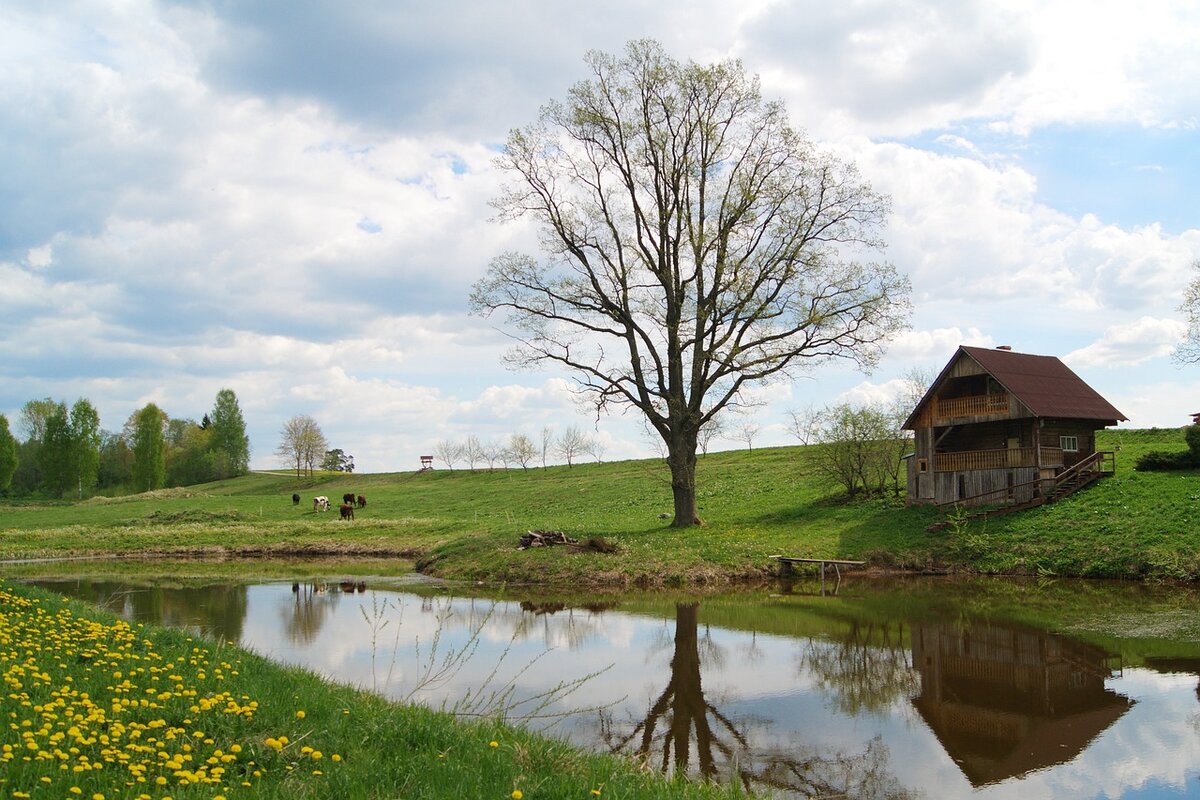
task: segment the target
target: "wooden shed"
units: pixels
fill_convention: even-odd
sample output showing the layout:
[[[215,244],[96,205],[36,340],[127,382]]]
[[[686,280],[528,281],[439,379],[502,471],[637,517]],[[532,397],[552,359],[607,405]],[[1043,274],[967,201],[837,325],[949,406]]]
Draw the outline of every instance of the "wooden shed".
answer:
[[[960,346],[903,425],[914,432],[914,452],[907,460],[907,482],[909,503],[981,505],[1028,502],[1051,492],[1059,479],[1096,468],[1097,475],[1105,454],[1095,451],[1095,431],[1128,419],[1056,357],[1013,352],[1008,346],[994,349]]]

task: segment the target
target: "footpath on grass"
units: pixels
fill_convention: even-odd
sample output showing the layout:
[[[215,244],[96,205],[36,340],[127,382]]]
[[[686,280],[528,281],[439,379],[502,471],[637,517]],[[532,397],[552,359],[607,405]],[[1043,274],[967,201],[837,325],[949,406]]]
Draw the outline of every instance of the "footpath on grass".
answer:
[[[549,798],[712,798],[740,796],[738,788],[669,781],[626,760],[588,753],[493,721],[464,722],[421,708],[390,703],[377,696],[326,682],[307,672],[281,667],[237,648],[169,629],[130,624],[98,610],[28,587],[0,581],[0,675],[5,685],[0,704],[7,722],[0,730],[0,796],[15,798],[57,797],[166,799],[383,797],[528,799]]]

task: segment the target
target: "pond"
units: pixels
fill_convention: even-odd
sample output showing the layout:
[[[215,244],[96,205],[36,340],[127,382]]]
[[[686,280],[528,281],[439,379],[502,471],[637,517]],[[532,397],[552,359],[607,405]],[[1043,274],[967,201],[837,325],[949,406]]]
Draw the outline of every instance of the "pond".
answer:
[[[415,576],[377,577],[340,564],[326,575],[310,564],[297,579],[224,576],[188,565],[124,565],[23,566],[20,579],[99,604],[132,620],[163,623],[218,637],[337,680],[464,714],[497,713],[591,749],[629,754],[665,771],[742,782],[750,789],[790,796],[1032,798],[1133,798],[1200,797],[1200,626],[1195,589],[1065,581],[848,580],[824,587],[812,580],[701,596],[635,593],[577,596],[534,588],[497,590],[440,586]]]

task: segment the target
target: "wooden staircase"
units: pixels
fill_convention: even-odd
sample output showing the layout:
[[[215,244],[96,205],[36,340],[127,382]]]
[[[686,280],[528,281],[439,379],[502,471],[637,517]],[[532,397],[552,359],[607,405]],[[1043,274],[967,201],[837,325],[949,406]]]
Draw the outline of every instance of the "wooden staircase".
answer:
[[[1040,479],[948,503],[939,504],[938,508],[943,511],[948,507],[958,508],[960,503],[978,500],[1001,493],[1008,493],[1018,488],[1034,485],[1035,496],[1023,502],[1000,506],[969,514],[953,521],[944,519],[928,527],[927,531],[938,531],[956,524],[1019,512],[1059,501],[1115,471],[1115,454],[1110,451],[1097,451],[1061,473],[1051,478]]]

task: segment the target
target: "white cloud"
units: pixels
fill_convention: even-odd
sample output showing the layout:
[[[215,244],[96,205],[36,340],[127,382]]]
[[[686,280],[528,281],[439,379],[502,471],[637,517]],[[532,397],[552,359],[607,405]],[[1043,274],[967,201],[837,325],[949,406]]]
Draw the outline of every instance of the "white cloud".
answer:
[[[868,381],[861,382],[838,396],[837,401],[847,403],[854,406],[888,406],[896,400],[911,393],[911,387],[908,381],[901,378],[897,378],[881,383],[875,383]]]
[[[1050,306],[1085,312],[1117,309],[1125,311],[1177,302],[1179,288],[1185,283],[1188,266],[1200,251],[1200,227],[1173,236],[1154,224],[1126,229],[1088,215],[1075,218],[1038,203],[1036,179],[1021,167],[933,153],[897,144],[854,141],[842,149],[857,161],[874,186],[892,195],[894,208],[888,227],[889,257],[911,274],[917,302],[933,303],[1023,300],[1034,313]]]
[[[994,101],[997,106],[1009,109],[1014,130],[1027,130],[1033,126],[1060,123],[1111,121],[1132,122],[1149,126],[1195,125],[1200,99],[1200,56],[1193,45],[1200,34],[1200,8],[1189,2],[1164,2],[1135,6],[1115,0],[1109,0],[1089,5],[1087,14],[1079,14],[1079,5],[1069,0],[1030,4],[1029,12],[1036,41],[1037,58],[1031,71],[1003,87]]]
[[[804,109],[807,126],[821,135],[905,136],[967,120],[990,120],[994,129],[1023,135],[1035,128],[1059,124],[1129,123],[1165,128],[1196,127],[1200,95],[1200,56],[1193,45],[1200,35],[1200,10],[1185,0],[1136,6],[1112,0],[1090,4],[1085,15],[1074,0],[1032,0],[998,4],[941,4],[853,0],[835,4],[776,3],[745,24],[739,47],[751,68],[763,74],[767,91],[784,96],[792,109]]]
[[[1177,320],[1144,316],[1131,323],[1111,326],[1105,330],[1101,338],[1090,345],[1067,354],[1063,359],[1068,365],[1085,367],[1098,366],[1115,367],[1141,364],[1151,358],[1167,356],[1184,337],[1187,325]]]
[[[1190,423],[1191,415],[1200,412],[1200,378],[1189,376],[1170,381],[1132,382],[1122,376],[1120,371],[1113,371],[1110,375],[1098,374],[1089,375],[1087,381],[1128,417],[1129,421],[1121,426],[1132,428],[1165,427],[1179,427]]]
[[[890,360],[921,360],[936,359],[942,362],[947,361],[959,345],[986,347],[994,347],[995,343],[993,337],[985,336],[977,327],[969,327],[965,331],[957,326],[930,330],[910,330],[897,335],[888,345],[888,356]]]
[[[148,1],[123,6],[7,4],[0,21],[0,259],[0,406],[13,410],[30,397],[85,395],[98,402],[106,427],[117,427],[137,405],[152,398],[173,415],[199,417],[222,385],[235,387],[251,422],[256,465],[265,462],[284,418],[311,412],[364,469],[410,467],[432,439],[540,430],[542,423],[595,425],[577,404],[562,373],[515,377],[500,366],[506,341],[488,321],[465,317],[467,293],[495,252],[537,249],[529,224],[492,225],[489,203],[500,181],[491,161],[508,128],[533,120],[537,106],[586,74],[581,55],[590,45],[614,52],[633,36],[657,35],[672,54],[703,61],[738,55],[794,113],[894,198],[887,256],[913,278],[918,329],[896,337],[873,383],[834,364],[805,382],[748,389],[766,439],[786,439],[778,412],[800,395],[818,406],[846,392],[876,396],[914,364],[939,367],[958,344],[1007,344],[1031,352],[1069,352],[1075,364],[1132,364],[1138,381],[1174,398],[1188,379],[1160,371],[1179,293],[1200,250],[1200,231],[1124,225],[1048,206],[1030,166],[970,141],[970,126],[1025,132],[1044,126],[1120,120],[1187,131],[1200,107],[1196,8],[1175,2],[1142,9],[1105,1],[1082,19],[1071,4],[1052,1],[983,7],[866,0],[821,6],[780,3],[639,6],[625,1],[594,9],[519,2],[500,11],[479,2],[372,14],[313,4],[283,20],[232,7],[194,9]],[[600,419],[610,458],[648,452],[630,415]],[[865,138],[926,132],[954,156]],[[1158,420],[1135,396],[1117,405]]]
[[[51,245],[47,244],[28,249],[25,259],[25,263],[34,268],[41,269],[49,266],[53,261],[53,249]]]

